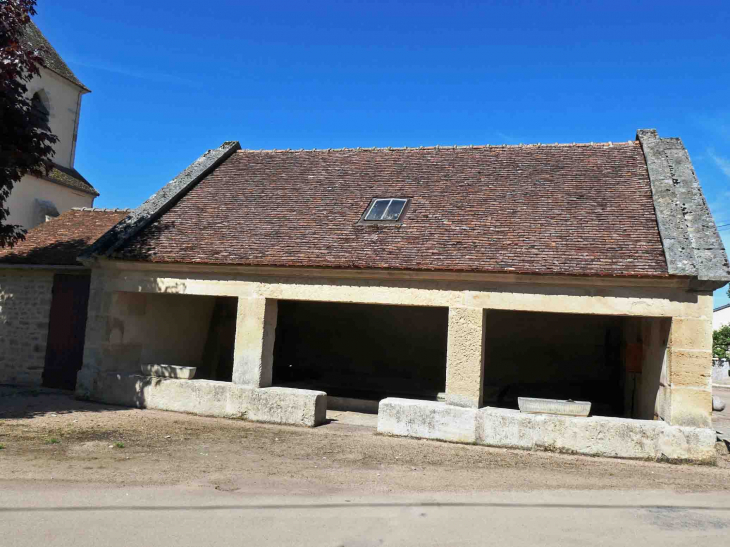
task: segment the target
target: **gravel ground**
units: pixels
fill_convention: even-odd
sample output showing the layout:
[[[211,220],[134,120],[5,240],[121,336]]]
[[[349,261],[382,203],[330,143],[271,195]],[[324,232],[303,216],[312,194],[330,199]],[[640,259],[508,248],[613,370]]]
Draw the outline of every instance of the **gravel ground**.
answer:
[[[248,492],[304,494],[446,492],[500,490],[536,490],[545,489],[598,490],[607,489],[656,490],[667,489],[683,492],[730,490],[730,457],[720,444],[718,467],[661,464],[488,448],[381,436],[365,424],[372,423],[372,416],[332,415],[335,421],[314,429],[277,426],[151,410],[130,409],[75,400],[70,393],[39,389],[0,388],[0,481],[43,480],[130,485],[173,485],[211,487],[232,492],[244,486]],[[730,433],[730,409],[718,416],[718,424]],[[730,403],[730,389],[721,395]]]

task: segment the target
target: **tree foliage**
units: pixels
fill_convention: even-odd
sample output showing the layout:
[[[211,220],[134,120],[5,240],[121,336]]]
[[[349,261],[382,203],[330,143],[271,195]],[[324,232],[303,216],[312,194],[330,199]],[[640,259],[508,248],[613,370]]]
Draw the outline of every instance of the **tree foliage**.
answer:
[[[728,358],[728,351],[730,351],[730,325],[726,325],[713,332],[713,349],[712,347],[713,356],[720,359]]]
[[[25,231],[20,226],[7,224],[8,214],[7,201],[14,186],[27,174],[41,176],[48,172],[50,160],[54,153],[53,146],[57,141],[57,137],[51,133],[46,112],[34,106],[34,102],[27,95],[28,89],[26,84],[34,77],[39,75],[39,66],[45,66],[40,50],[30,49],[23,37],[25,26],[31,22],[30,17],[36,14],[36,0],[0,0],[0,247],[11,246],[23,239]]]

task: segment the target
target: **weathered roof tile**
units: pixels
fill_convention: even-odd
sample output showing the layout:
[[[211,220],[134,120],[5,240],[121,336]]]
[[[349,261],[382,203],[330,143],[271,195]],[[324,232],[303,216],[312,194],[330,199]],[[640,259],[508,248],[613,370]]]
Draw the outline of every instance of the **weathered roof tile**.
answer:
[[[28,231],[24,240],[12,248],[0,248],[0,264],[35,265],[81,265],[76,259],[87,247],[129,213],[127,209],[110,209],[76,208],[65,212],[55,219],[43,223]]]
[[[400,149],[354,149],[311,151],[237,151],[184,195],[170,210],[146,227],[113,255],[118,258],[163,262],[344,268],[365,268],[617,276],[666,276],[668,272],[657,224],[645,159],[638,141],[625,143]],[[357,223],[373,197],[407,197],[413,200],[400,226],[364,226]]]

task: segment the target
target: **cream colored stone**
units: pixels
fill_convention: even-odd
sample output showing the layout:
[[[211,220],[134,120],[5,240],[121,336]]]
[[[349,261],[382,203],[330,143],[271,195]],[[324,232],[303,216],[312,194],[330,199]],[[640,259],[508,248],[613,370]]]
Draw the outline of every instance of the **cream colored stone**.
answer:
[[[669,375],[670,384],[673,386],[685,386],[703,388],[709,389],[711,387],[712,355],[711,351],[707,350],[694,350],[676,349],[672,347],[668,349]]]
[[[675,349],[703,350],[710,351],[712,347],[712,323],[711,319],[692,319],[676,317],[672,319],[669,340],[669,346]]]
[[[258,298],[239,298],[235,340],[233,372],[233,380],[235,384],[257,387],[267,387],[271,385],[273,365],[273,352],[277,319],[277,300]]]
[[[385,435],[404,436],[422,438],[461,443],[472,443],[476,442],[477,410],[470,408],[460,408],[440,402],[423,401],[395,398],[386,398],[380,402],[378,414],[378,432]]]
[[[449,309],[446,376],[446,402],[453,405],[478,408],[482,403],[482,383],[484,364],[484,347],[485,333],[484,310],[480,309],[453,307]]]
[[[551,278],[547,281],[535,279],[533,284],[519,283],[520,276],[492,276],[483,282],[466,275],[461,282],[453,276],[439,280],[401,273],[369,279],[367,273],[360,279],[352,271],[339,277],[333,272],[312,270],[301,276],[269,268],[266,274],[257,274],[250,269],[231,267],[190,267],[149,264],[138,264],[103,260],[94,266],[90,317],[103,318],[110,293],[117,291],[239,297],[240,315],[237,331],[234,382],[261,386],[270,385],[271,353],[276,312],[269,303],[279,299],[396,305],[450,307],[447,377],[447,396],[450,403],[471,406],[480,405],[484,309],[611,315],[639,318],[673,318],[676,329],[672,334],[675,377],[671,378],[669,350],[665,352],[665,322],[642,331],[642,336],[652,336],[651,351],[645,356],[653,366],[644,365],[660,381],[641,385],[659,392],[654,411],[656,415],[671,423],[707,424],[709,406],[703,395],[673,394],[673,390],[691,387],[704,390],[706,379],[702,372],[704,356],[679,354],[677,350],[699,350],[708,341],[704,323],[712,317],[712,294],[689,291],[676,280],[657,280],[655,288],[650,280],[583,280]],[[112,364],[97,355],[101,344],[110,342],[111,335],[98,328],[87,328],[87,356],[83,365],[113,371]],[[651,403],[642,408],[642,416],[651,417]]]
[[[672,387],[670,396],[671,398],[669,419],[667,421],[672,425],[692,427],[708,428],[712,428],[712,394],[710,389],[704,389],[688,387]]]
[[[125,291],[159,292],[298,300],[405,305],[479,308],[542,312],[656,317],[711,317],[711,296],[691,292],[678,288],[627,287],[604,287],[599,289],[587,286],[569,287],[542,285],[502,285],[494,283],[487,287],[471,282],[433,282],[417,280],[368,280],[308,277],[304,279],[294,277],[238,275],[227,273],[216,274],[214,266],[210,272],[193,277],[166,272],[159,272],[146,268],[142,271],[123,270],[108,278],[116,290]]]
[[[552,415],[526,414],[515,410],[487,407],[480,409],[457,408],[441,403],[390,398],[381,401],[378,416],[378,432],[382,434],[414,437],[465,443],[473,443],[496,447],[538,450],[618,458],[704,463],[714,463],[716,458],[715,447],[715,434],[713,430],[690,427],[677,427],[658,421],[597,417],[583,418]]]
[[[324,423],[326,415],[326,394],[322,392],[278,387],[260,389],[223,382],[204,380],[185,380],[152,377],[135,374],[103,373],[87,371],[80,372],[76,395],[81,398],[128,406],[182,412],[208,416],[244,419],[251,421],[312,427]]]

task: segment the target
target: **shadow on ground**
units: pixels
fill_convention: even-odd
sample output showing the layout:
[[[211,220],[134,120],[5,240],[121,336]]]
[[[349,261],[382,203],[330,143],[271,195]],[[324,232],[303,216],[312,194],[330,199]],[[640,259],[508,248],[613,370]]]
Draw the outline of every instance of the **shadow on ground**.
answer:
[[[73,391],[43,388],[0,385],[0,420],[5,419],[31,418],[55,414],[59,415],[77,412],[114,412],[128,409],[124,407],[103,404],[75,399]]]

